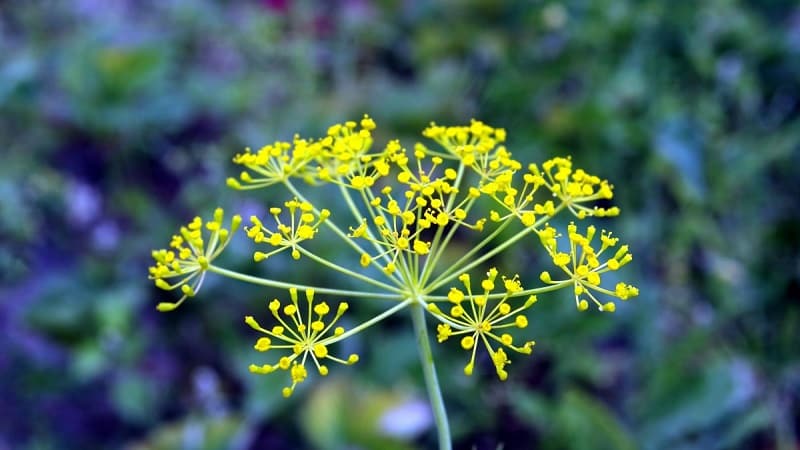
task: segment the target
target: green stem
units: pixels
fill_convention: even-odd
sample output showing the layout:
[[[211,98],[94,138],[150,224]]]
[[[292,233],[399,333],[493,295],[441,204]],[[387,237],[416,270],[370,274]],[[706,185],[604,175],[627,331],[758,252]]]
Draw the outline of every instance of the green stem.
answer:
[[[481,248],[499,234],[507,225],[511,223],[511,220],[506,220],[489,236],[460,259],[441,275],[425,289],[426,293],[433,291],[443,284],[454,278],[460,273],[466,272],[504,250],[532,232],[537,231],[540,226],[557,215],[560,211],[566,207],[566,203],[561,203],[555,210],[552,215],[542,217],[531,226],[526,228],[519,233],[500,244],[491,250],[474,259],[468,264],[461,266],[462,263],[470,259],[476,250]]]
[[[411,303],[411,299],[407,299],[365,322],[347,331],[340,335],[332,337],[324,342],[326,344],[330,344],[335,343],[366,329],[406,307]]]
[[[348,245],[356,251],[360,255],[365,251],[352,239],[343,231],[329,218],[322,223],[333,231]],[[284,180],[284,184],[290,191],[295,196],[301,201],[308,201],[296,187],[288,180]],[[317,215],[321,212],[314,205],[314,211]]]
[[[544,286],[522,290],[511,295],[506,292],[497,293],[486,296],[487,299],[499,299],[508,296],[509,299],[541,294],[558,290],[574,283],[573,279],[569,279],[560,281]],[[438,302],[449,301],[449,298],[445,295],[425,295],[425,299],[429,302]],[[605,292],[609,295],[615,296],[614,292],[607,291]]]
[[[299,290],[303,290],[312,289],[321,294],[335,295],[349,297],[368,297],[401,301],[404,297],[399,294],[392,294],[347,290],[334,289],[305,285],[294,283],[288,283],[244,274],[213,265],[209,265],[207,271],[248,283],[283,289],[295,288]]]
[[[307,250],[302,247],[298,246],[299,251],[304,255],[329,268],[351,277],[355,278],[367,283],[389,291],[400,293],[403,292],[399,288],[386,284],[338,265],[319,256]]]
[[[425,293],[432,292],[442,284],[445,283],[454,277],[466,271],[470,267],[479,264],[486,258],[482,258],[478,263],[468,266],[468,268],[464,268],[464,264],[468,261],[474,261],[473,255],[477,253],[503,231],[512,221],[506,220],[479,243],[475,245],[455,263],[451,264],[449,268],[442,273],[432,282],[425,287]]]
[[[434,270],[438,265],[439,260],[442,256],[449,243],[457,231],[461,226],[456,222],[450,229],[444,239],[438,246],[437,251],[433,254],[432,258],[426,261],[420,283],[424,287],[427,283]],[[474,202],[470,202],[467,207],[468,210]]]
[[[426,325],[425,311],[420,303],[414,303],[411,307],[411,314],[415,332],[423,370],[425,382],[436,425],[439,445],[439,450],[452,450],[452,445],[448,420],[442,395],[440,386],[436,375],[435,366]]]
[[[340,191],[357,223],[360,224],[365,220],[364,216],[361,214],[347,187],[340,184],[339,187]],[[383,250],[381,248],[377,243],[370,226],[368,225],[366,229],[366,233],[369,238],[369,241],[373,244],[373,248],[379,253]],[[364,203],[374,223],[375,214],[368,202],[364,201]],[[364,194],[362,190],[362,199]]]

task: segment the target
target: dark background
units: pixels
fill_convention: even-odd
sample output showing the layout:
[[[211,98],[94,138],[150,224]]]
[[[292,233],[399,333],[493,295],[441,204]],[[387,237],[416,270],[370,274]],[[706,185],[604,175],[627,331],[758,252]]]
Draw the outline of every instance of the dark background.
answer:
[[[616,315],[577,314],[567,297],[552,296],[536,306],[529,329],[538,344],[532,357],[515,357],[508,382],[498,382],[489,369],[468,379],[461,373],[465,355],[455,346],[434,347],[457,448],[622,449],[800,449],[800,203],[800,9],[794,1],[655,1],[651,0],[499,1],[208,1],[0,1],[0,407],[0,449],[433,448],[434,439],[423,409],[425,395],[409,322],[400,316],[352,344],[363,360],[307,385],[287,401],[279,397],[285,378],[249,375],[254,336],[241,321],[244,314],[263,314],[266,292],[212,276],[199,296],[171,315],[156,313],[155,303],[171,298],[146,279],[150,248],[164,247],[179,225],[220,205],[241,213],[262,211],[275,191],[239,194],[224,187],[225,177],[239,172],[229,161],[234,153],[298,133],[321,136],[329,124],[370,114],[378,122],[377,143],[399,136],[410,147],[428,123],[461,124],[473,117],[508,130],[510,149],[525,163],[571,153],[575,164],[614,182],[622,216],[603,223],[630,244],[635,258],[624,275],[641,289],[640,297],[618,306]],[[222,259],[244,271],[266,270],[271,276],[316,270],[313,264],[279,262],[266,269],[251,267],[247,241],[240,236]],[[532,286],[542,267],[530,256],[531,273],[520,274]],[[399,418],[381,426],[381,419],[399,411]],[[527,249],[505,256],[516,263]]]

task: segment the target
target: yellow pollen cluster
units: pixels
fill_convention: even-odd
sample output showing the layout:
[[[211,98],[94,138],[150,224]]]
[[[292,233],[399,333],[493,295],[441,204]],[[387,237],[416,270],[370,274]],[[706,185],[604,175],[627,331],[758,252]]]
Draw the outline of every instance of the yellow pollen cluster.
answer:
[[[483,178],[493,178],[508,171],[518,171],[522,165],[517,161],[511,158],[511,154],[502,143],[506,140],[506,130],[489,126],[480,121],[472,120],[469,126],[461,126],[443,127],[433,123],[423,131],[423,136],[430,138],[437,142],[452,156],[460,160],[463,164],[476,172]]]
[[[157,307],[159,311],[170,311],[175,309],[189,297],[193,297],[199,290],[203,282],[208,265],[222,252],[241,223],[241,216],[235,215],[231,218],[230,229],[223,227],[224,212],[222,208],[217,208],[214,212],[212,221],[204,222],[200,217],[196,217],[188,224],[180,228],[179,234],[173,235],[168,249],[152,250],[152,256],[156,263],[149,268],[149,278],[154,280],[156,286],[165,290],[180,288],[183,295],[177,302],[160,302]]]
[[[385,181],[378,192],[374,192],[367,186],[362,191],[369,214],[356,227],[350,227],[350,237],[367,240],[372,243],[376,251],[362,254],[360,261],[364,267],[378,261],[385,274],[391,275],[399,268],[407,269],[415,265],[416,258],[427,255],[435,250],[428,236],[461,227],[481,231],[486,221],[484,217],[468,220],[468,211],[481,193],[474,187],[462,192],[455,186],[463,180],[463,174],[451,167],[446,167],[444,158],[420,144],[416,145],[410,158],[398,142],[392,141],[387,146],[383,158],[389,165],[389,169],[394,169],[397,173],[394,186]],[[356,187],[351,178],[348,187]]]
[[[604,217],[617,216],[620,212],[618,207],[603,208],[595,206],[591,208],[581,204],[598,200],[609,200],[613,198],[613,186],[607,180],[603,180],[596,176],[588,174],[583,169],[573,169],[571,159],[558,157],[547,161],[542,166],[543,172],[540,173],[536,165],[530,165],[531,173],[544,178],[546,187],[566,204],[567,208],[579,219],[591,216]]]
[[[598,292],[625,300],[638,295],[638,289],[624,283],[618,283],[613,291],[600,287],[602,275],[610,271],[615,271],[632,260],[632,255],[628,252],[628,245],[623,245],[614,250],[619,240],[609,232],[601,231],[599,250],[591,245],[598,231],[593,225],[587,226],[585,234],[581,234],[577,231],[577,227],[573,222],[568,225],[569,253],[559,251],[557,241],[559,237],[554,228],[548,226],[538,233],[544,246],[550,255],[554,264],[564,271],[572,282],[576,305],[580,311],[585,311],[589,306],[588,301],[580,297],[586,296],[597,306],[600,311],[614,312],[617,306],[612,302],[601,303],[595,296],[593,292]],[[556,284],[564,282],[551,279],[550,273],[546,271],[541,273],[540,279],[547,284]],[[604,257],[613,251],[613,256]]]
[[[227,178],[227,186],[242,190],[263,188],[283,181],[292,176],[302,175],[305,171],[306,166],[319,152],[319,144],[295,136],[293,143],[283,142],[278,142],[264,146],[254,153],[250,148],[246,148],[244,153],[234,155],[233,163],[243,166],[247,169],[241,172],[239,178]]]
[[[523,291],[517,275],[512,278],[501,277],[505,293],[491,295],[497,286],[497,270],[493,267],[487,273],[485,278],[480,282],[482,294],[473,294],[470,277],[467,273],[458,276],[466,291],[453,287],[447,295],[448,301],[452,306],[445,312],[434,303],[428,304],[428,310],[442,322],[437,327],[437,339],[441,343],[453,336],[462,336],[460,343],[462,348],[471,352],[470,360],[463,370],[467,376],[473,373],[478,345],[482,345],[486,348],[493,363],[498,377],[502,380],[506,380],[508,375],[505,366],[511,362],[502,347],[524,354],[531,354],[535,341],[528,341],[519,346],[514,345],[514,340],[511,334],[502,331],[511,328],[525,328],[528,324],[527,318],[521,313],[529,308],[538,300],[533,294],[523,301],[521,297],[518,306],[512,306],[510,297]]]
[[[310,358],[321,376],[328,375],[328,367],[323,363],[326,359],[340,364],[351,365],[358,361],[357,354],[351,354],[346,360],[330,355],[328,347],[339,340],[345,332],[344,328],[334,326],[348,308],[348,303],[340,303],[333,318],[326,323],[325,318],[332,311],[326,302],[314,303],[314,290],[308,289],[305,293],[307,308],[301,308],[298,299],[298,290],[293,288],[289,290],[291,302],[284,305],[276,298],[267,305],[277,323],[269,329],[263,327],[251,316],[245,317],[245,322],[253,329],[266,335],[257,340],[254,347],[257,351],[264,352],[275,350],[289,351],[274,363],[261,365],[252,364],[249,368],[252,373],[268,374],[280,369],[289,372],[291,384],[282,390],[284,397],[289,397],[294,391],[297,385],[305,380],[308,375],[305,365]],[[305,319],[302,313],[305,309]]]
[[[303,241],[313,239],[322,223],[331,215],[328,209],[321,210],[318,215],[314,215],[314,208],[311,203],[294,199],[283,203],[289,213],[289,223],[281,221],[282,208],[272,207],[269,211],[276,223],[276,227],[274,231],[266,227],[258,217],[254,216],[250,218],[252,226],[246,228],[247,236],[257,243],[266,243],[277,248],[269,252],[254,251],[254,261],[260,262],[275,254],[290,248],[293,259],[299,259],[301,255],[298,244]]]
[[[370,117],[365,115],[361,122],[349,121],[331,126],[326,136],[318,140],[305,139],[295,136],[292,142],[280,141],[263,147],[255,152],[248,148],[233,158],[233,162],[246,168],[238,178],[230,178],[226,181],[229,187],[241,190],[262,188],[287,181],[291,178],[300,178],[311,184],[326,183],[349,185],[357,189],[372,186],[377,178],[388,173],[387,151],[371,153],[375,123]]]
[[[478,121],[473,121],[470,126],[458,127],[444,127],[433,124],[422,133],[435,140],[448,152],[443,156],[458,159],[465,166],[470,168],[480,176],[479,185],[473,188],[477,195],[486,195],[495,201],[501,211],[491,211],[489,219],[498,223],[514,216],[526,227],[535,227],[540,224],[539,217],[552,216],[557,212],[553,200],[535,202],[534,197],[540,187],[545,186],[551,195],[561,200],[565,208],[581,219],[590,216],[614,216],[620,214],[617,207],[587,207],[584,203],[613,198],[612,186],[606,181],[587,173],[581,169],[573,170],[571,160],[567,158],[554,158],[545,162],[542,172],[536,164],[528,165],[528,171],[521,176],[521,183],[513,178],[521,171],[522,166],[501,143],[505,140],[505,130],[490,127]]]

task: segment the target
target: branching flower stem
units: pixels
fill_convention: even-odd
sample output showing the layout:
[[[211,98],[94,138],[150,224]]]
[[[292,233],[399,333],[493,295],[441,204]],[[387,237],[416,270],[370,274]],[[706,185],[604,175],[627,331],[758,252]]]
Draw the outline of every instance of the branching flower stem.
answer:
[[[339,228],[333,221],[325,221],[324,224],[338,235],[339,237],[359,254],[363,253],[363,249],[352,239],[349,238],[346,233]],[[283,183],[291,193],[301,201],[307,201],[306,197],[297,189],[291,181],[287,179]],[[315,212],[319,213],[318,208],[314,207]]]
[[[481,264],[493,256],[504,250],[529,234],[536,231],[538,227],[545,223],[561,210],[565,208],[566,204],[562,202],[555,210],[553,215],[540,218],[533,226],[526,228],[509,239],[495,247],[491,250],[482,254],[475,259],[471,259],[474,254],[478,252],[498,235],[510,222],[507,221],[500,225],[497,229],[469,251],[456,262],[452,266],[426,287],[425,292],[432,292],[453,279],[460,273],[466,272]],[[471,260],[472,261],[464,266],[464,263]]]
[[[209,265],[207,270],[214,273],[244,282],[252,284],[282,289],[313,290],[318,293],[323,294],[347,297],[355,297],[393,300],[400,301],[405,297],[401,294],[392,294],[349,290],[335,289],[285,282],[244,274],[226,269],[215,265]]]
[[[383,283],[367,276],[350,270],[321,257],[307,250],[302,247],[298,246],[300,253],[321,264],[331,269],[364,282],[386,290],[399,293],[404,292],[400,288]]]
[[[552,284],[536,288],[525,289],[509,296],[507,293],[488,294],[487,299],[492,300],[499,299],[508,296],[509,298],[526,297],[532,295],[537,295],[562,289],[574,283],[574,280],[568,279]],[[440,302],[449,300],[447,296],[435,295],[425,295],[424,299],[429,302]],[[609,295],[614,292],[608,291]]]
[[[334,338],[329,339],[327,343],[334,343],[360,332],[372,326],[390,316],[409,306],[412,302],[412,299],[406,297],[406,299],[390,308],[378,315],[364,322],[353,328]]]

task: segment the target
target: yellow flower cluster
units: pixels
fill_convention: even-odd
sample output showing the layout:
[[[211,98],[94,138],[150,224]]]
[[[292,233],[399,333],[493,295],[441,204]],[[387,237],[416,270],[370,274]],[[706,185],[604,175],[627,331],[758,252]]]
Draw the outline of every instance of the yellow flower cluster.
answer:
[[[299,177],[312,184],[320,182],[339,182],[343,179],[350,179],[356,187],[371,185],[375,176],[388,172],[388,167],[383,152],[375,154],[370,153],[373,140],[371,132],[375,127],[374,121],[366,115],[359,123],[349,121],[331,126],[326,136],[319,140],[309,140],[295,136],[292,143],[280,141],[263,147],[255,152],[247,148],[244,153],[238,154],[233,158],[233,162],[246,168],[238,178],[228,178],[227,185],[240,190],[261,188],[285,181],[293,177]]]
[[[607,180],[602,180],[596,176],[588,174],[582,169],[573,170],[571,159],[558,157],[542,163],[543,176],[546,180],[545,184],[552,193],[562,200],[573,214],[580,219],[590,216],[604,217],[616,216],[620,213],[618,207],[603,208],[595,206],[590,208],[581,204],[603,199],[607,200],[613,198],[613,186],[609,184]],[[538,168],[532,164],[532,171],[539,176]]]
[[[330,127],[326,136],[321,142],[321,151],[317,157],[313,175],[316,180],[322,182],[330,182],[338,184],[349,184],[356,189],[361,189],[372,186],[376,179],[387,174],[389,169],[386,159],[385,152],[370,153],[373,142],[371,132],[375,127],[374,121],[366,115],[361,121],[359,130],[355,121],[348,121],[343,124],[337,124]]]
[[[520,313],[532,306],[537,300],[536,296],[531,295],[524,302],[514,308],[508,299],[523,290],[517,276],[510,278],[502,277],[502,286],[506,291],[499,296],[490,294],[496,289],[498,271],[492,267],[480,284],[482,295],[473,294],[470,277],[467,273],[459,276],[466,292],[454,287],[447,293],[448,300],[452,305],[449,312],[444,312],[434,303],[428,304],[428,310],[441,321],[437,328],[439,343],[443,342],[453,336],[463,336],[460,342],[462,348],[471,352],[471,359],[464,369],[465,375],[471,375],[474,369],[477,347],[484,344],[494,365],[499,378],[504,381],[507,377],[505,366],[510,362],[503,348],[504,347],[523,354],[530,354],[536,342],[530,341],[515,347],[513,335],[506,333],[500,334],[500,330],[511,328],[525,328],[528,324],[527,318]],[[498,344],[496,349],[492,342]]]
[[[600,238],[600,247],[598,251],[591,245],[597,230],[593,225],[588,226],[585,234],[580,234],[577,230],[577,226],[571,222],[568,227],[569,253],[559,251],[557,241],[559,236],[554,228],[547,226],[538,233],[543,245],[550,255],[555,265],[562,269],[573,283],[576,306],[581,311],[588,309],[588,301],[580,297],[585,295],[595,303],[600,311],[614,312],[617,306],[612,302],[601,303],[592,292],[598,292],[625,300],[638,295],[638,288],[621,282],[617,284],[613,291],[601,287],[602,275],[610,271],[615,271],[632,260],[632,256],[629,252],[627,244],[620,246],[613,255],[601,262],[604,253],[609,252],[618,244],[619,239],[615,237],[609,232],[601,231]],[[557,284],[563,282],[552,279],[549,272],[545,271],[540,274],[540,279],[547,284]]]
[[[344,328],[334,326],[348,308],[348,303],[340,303],[334,317],[326,325],[325,318],[332,311],[326,302],[314,303],[314,289],[306,290],[307,307],[304,319],[298,300],[298,290],[291,287],[290,292],[291,302],[283,306],[277,298],[269,302],[269,309],[278,323],[269,329],[263,327],[251,316],[245,317],[245,322],[255,330],[267,335],[258,339],[254,347],[257,351],[264,352],[272,350],[289,350],[289,354],[280,357],[276,363],[260,365],[252,364],[249,368],[252,373],[268,374],[280,369],[290,372],[291,384],[282,390],[284,397],[289,397],[297,385],[305,380],[308,375],[305,365],[310,358],[321,376],[328,375],[328,367],[323,363],[326,359],[340,364],[351,365],[358,361],[357,354],[351,354],[345,361],[330,354],[328,347],[344,334]]]
[[[614,312],[616,303],[598,301],[598,293],[625,300],[638,295],[638,289],[621,281],[612,289],[602,287],[603,280],[610,285],[611,273],[633,260],[628,248],[609,232],[599,231],[591,224],[581,233],[574,222],[567,227],[568,248],[559,249],[560,233],[547,222],[566,209],[578,218],[618,216],[619,208],[604,204],[613,197],[613,186],[606,180],[573,167],[571,158],[553,158],[540,165],[522,165],[505,146],[506,131],[474,120],[467,126],[444,127],[433,123],[421,133],[440,145],[430,148],[420,142],[406,150],[396,139],[379,149],[373,143],[374,120],[365,115],[361,120],[332,125],[321,139],[293,138],[292,142],[276,142],[254,151],[247,149],[232,159],[242,170],[238,178],[228,178],[227,184],[236,189],[255,189],[281,184],[295,197],[269,211],[269,221],[253,216],[245,232],[252,241],[268,249],[252,253],[256,263],[287,250],[295,260],[303,256],[331,270],[370,286],[366,291],[316,287],[317,292],[355,298],[378,298],[396,301],[395,306],[347,331],[335,325],[347,308],[343,302],[334,315],[326,303],[314,303],[315,288],[237,273],[211,264],[229,242],[242,219],[234,215],[229,230],[222,227],[223,211],[218,209],[209,223],[197,218],[174,236],[170,248],[152,252],[157,264],[150,268],[150,276],[161,289],[181,289],[183,296],[177,303],[159,303],[159,311],[172,310],[198,290],[207,271],[265,286],[290,288],[291,302],[282,305],[276,298],[268,306],[277,324],[265,329],[250,315],[245,322],[263,335],[255,345],[256,351],[285,350],[276,363],[250,366],[252,372],[266,374],[280,369],[289,372],[291,383],[282,393],[288,397],[308,376],[306,362],[311,359],[322,376],[329,372],[324,359],[344,364],[356,363],[356,354],[342,360],[327,353],[329,345],[371,326],[411,304],[416,329],[421,329],[425,310],[438,320],[437,337],[440,343],[457,336],[463,349],[472,353],[463,372],[473,374],[479,346],[485,348],[499,378],[506,380],[510,353],[531,354],[535,341],[517,342],[511,332],[529,325],[525,313],[537,300],[536,295],[566,287],[573,290],[577,308],[583,312],[593,301],[600,311]],[[543,286],[524,290],[517,276],[503,277],[492,267],[473,289],[468,271],[485,266],[495,255],[530,238],[535,233],[555,265],[567,275],[555,281],[547,271],[540,273]],[[306,242],[317,237],[323,226],[333,239],[340,239],[364,267],[379,269],[376,273],[364,273],[311,252]],[[307,201],[298,179],[312,186],[327,185],[340,194],[346,222]],[[462,255],[449,246],[465,229],[482,233]],[[298,289],[305,290],[307,307],[299,308]],[[437,295],[458,278],[460,285]]]
[[[350,227],[350,237],[367,239],[382,250],[375,255],[363,254],[361,262],[365,267],[378,258],[385,261],[384,273],[391,274],[396,270],[399,256],[425,256],[431,252],[431,242],[424,237],[426,230],[455,224],[477,230],[481,230],[486,219],[479,219],[471,224],[466,221],[468,208],[480,194],[474,188],[458,202],[448,202],[449,197],[459,193],[453,183],[458,177],[458,173],[452,168],[441,170],[443,159],[438,156],[431,157],[429,164],[426,159],[428,155],[424,149],[418,147],[414,154],[417,167],[409,168],[409,159],[396,142],[389,145],[398,147],[390,151],[393,157],[389,159],[399,171],[396,177],[402,195],[395,195],[395,191],[391,185],[384,186],[380,191],[380,195],[375,195],[370,191],[365,191],[371,211],[371,220],[364,219],[356,228]]]
[[[290,248],[293,259],[299,259],[301,255],[298,244],[303,241],[313,239],[322,223],[330,216],[330,211],[326,209],[321,210],[318,215],[315,215],[313,205],[306,201],[300,201],[294,199],[283,203],[289,213],[289,223],[283,223],[280,218],[283,211],[277,207],[270,208],[269,212],[273,217],[276,224],[276,232],[266,227],[258,217],[254,216],[250,218],[252,226],[246,228],[247,236],[257,243],[267,243],[277,248],[269,252],[254,251],[254,261],[260,262],[275,254]]]
[[[493,179],[498,175],[510,171],[518,171],[522,165],[517,161],[511,158],[511,153],[502,144],[506,138],[506,130],[489,126],[480,121],[472,120],[469,126],[442,127],[433,123],[423,131],[423,136],[430,138],[437,142],[451,155],[457,158],[466,166],[480,174],[482,178]]]
[[[502,143],[506,137],[506,130],[493,128],[479,121],[473,120],[470,126],[445,127],[432,124],[422,134],[437,141],[447,152],[480,175],[479,192],[492,198],[506,213],[492,211],[490,217],[493,221],[500,222],[512,216],[516,217],[526,226],[532,226],[537,223],[537,216],[554,215],[556,211],[552,199],[539,204],[534,202],[534,195],[539,187],[544,186],[555,196],[564,202],[564,206],[580,219],[590,216],[614,216],[620,214],[617,207],[604,208],[595,206],[591,208],[581,204],[613,197],[612,187],[607,181],[578,169],[573,171],[571,160],[567,158],[554,158],[545,162],[542,171],[534,163],[528,166],[529,171],[523,175],[523,184],[520,188],[514,181],[514,177],[522,168],[522,164],[514,158]]]
[[[152,256],[156,263],[149,268],[149,278],[154,280],[156,286],[165,290],[180,288],[183,296],[175,303],[161,302],[157,307],[161,311],[171,311],[177,307],[189,297],[193,297],[200,288],[205,276],[205,272],[209,265],[224,249],[229,243],[233,233],[239,228],[242,218],[238,215],[234,215],[231,220],[230,230],[223,227],[224,210],[218,207],[214,212],[212,220],[204,223],[200,217],[196,217],[187,225],[180,228],[180,234],[173,235],[169,249],[152,250]],[[166,280],[177,279],[171,283]]]

